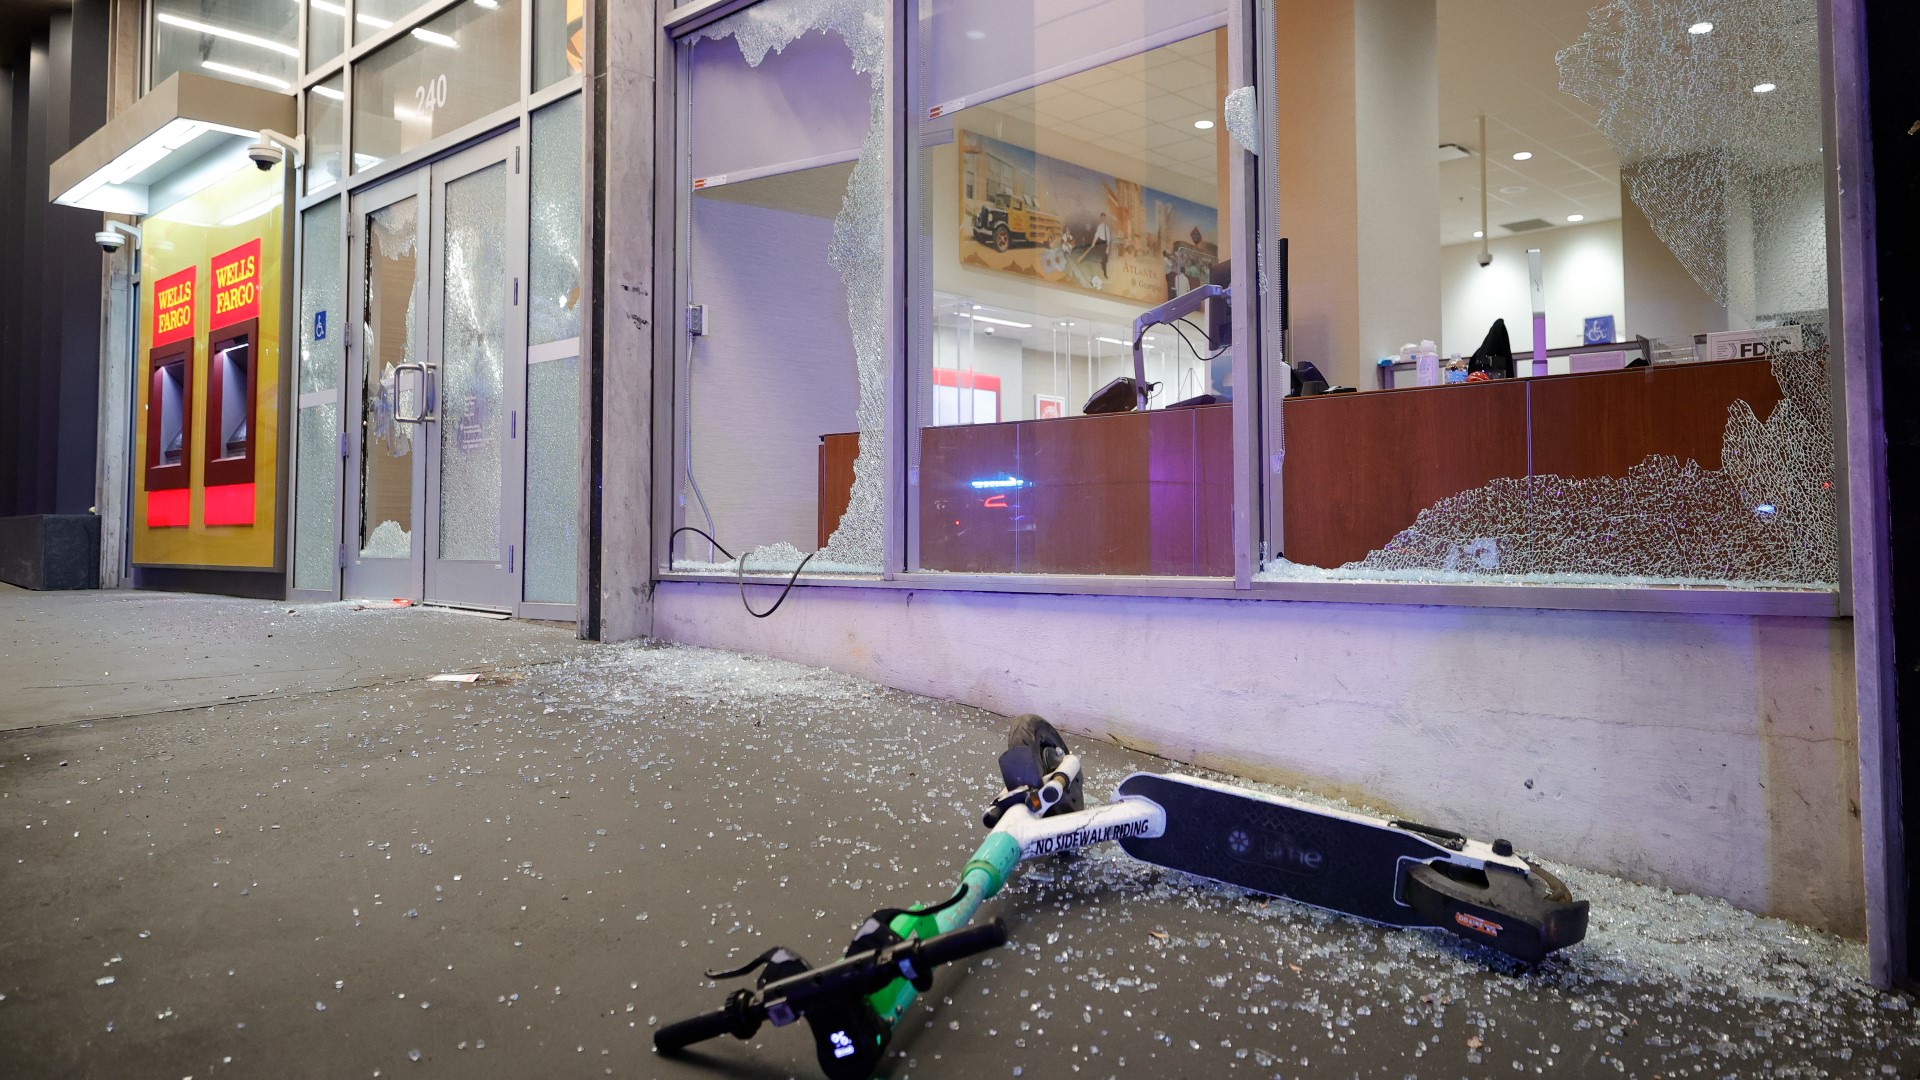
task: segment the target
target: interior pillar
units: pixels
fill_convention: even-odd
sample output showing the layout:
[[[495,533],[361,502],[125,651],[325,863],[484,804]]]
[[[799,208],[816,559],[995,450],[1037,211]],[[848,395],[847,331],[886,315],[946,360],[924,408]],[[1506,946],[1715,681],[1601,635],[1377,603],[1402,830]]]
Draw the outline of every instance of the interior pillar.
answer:
[[[1437,0],[1277,0],[1277,69],[1279,234],[1288,238],[1294,359],[1312,361],[1331,382],[1372,389],[1374,361],[1424,337],[1439,340],[1441,316],[1438,136]]]

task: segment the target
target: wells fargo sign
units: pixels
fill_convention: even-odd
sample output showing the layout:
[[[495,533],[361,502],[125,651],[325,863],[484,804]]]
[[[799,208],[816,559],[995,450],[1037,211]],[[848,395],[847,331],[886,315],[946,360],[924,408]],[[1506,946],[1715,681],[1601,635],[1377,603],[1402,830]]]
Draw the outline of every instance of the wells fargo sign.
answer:
[[[154,284],[152,346],[156,347],[193,336],[196,295],[196,267],[190,267],[159,280]]]
[[[257,238],[227,252],[213,256],[210,262],[211,280],[213,291],[209,324],[215,328],[258,317],[260,309],[261,240]]]

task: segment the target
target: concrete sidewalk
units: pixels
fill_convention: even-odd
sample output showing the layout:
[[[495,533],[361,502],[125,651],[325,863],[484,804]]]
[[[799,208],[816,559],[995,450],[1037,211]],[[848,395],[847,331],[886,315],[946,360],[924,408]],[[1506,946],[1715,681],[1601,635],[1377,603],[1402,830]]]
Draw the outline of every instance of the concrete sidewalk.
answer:
[[[993,794],[1004,719],[790,664],[692,648],[583,645],[564,629],[419,610],[360,611],[196,597],[0,593],[7,724],[40,726],[0,738],[0,1077],[818,1076],[805,1029],[765,1029],[750,1044],[727,1039],[677,1061],[650,1052],[654,1026],[719,1004],[726,991],[700,975],[786,943],[817,962],[836,956],[869,910],[944,897],[979,838],[978,813]],[[984,914],[1007,918],[1010,948],[943,974],[895,1039],[894,1077],[919,1076],[1920,1076],[1920,1031],[1909,999],[1866,987],[1862,947],[1707,902],[1570,869],[1564,876],[1594,906],[1590,939],[1529,974],[1498,968],[1454,940],[1382,929],[1139,866],[1112,848],[1026,865]],[[1088,800],[1102,799],[1127,771],[1174,766],[1110,747],[1075,745],[1089,759]],[[426,682],[448,671],[481,672],[473,684]]]

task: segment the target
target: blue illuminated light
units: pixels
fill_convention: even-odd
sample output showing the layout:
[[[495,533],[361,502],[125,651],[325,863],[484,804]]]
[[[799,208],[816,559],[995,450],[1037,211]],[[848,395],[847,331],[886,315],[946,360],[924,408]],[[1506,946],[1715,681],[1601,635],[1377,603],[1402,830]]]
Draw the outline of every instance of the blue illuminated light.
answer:
[[[978,479],[970,481],[970,486],[977,490],[1004,489],[1015,489],[1027,486],[1027,482],[1019,478],[1010,476],[1001,478]]]

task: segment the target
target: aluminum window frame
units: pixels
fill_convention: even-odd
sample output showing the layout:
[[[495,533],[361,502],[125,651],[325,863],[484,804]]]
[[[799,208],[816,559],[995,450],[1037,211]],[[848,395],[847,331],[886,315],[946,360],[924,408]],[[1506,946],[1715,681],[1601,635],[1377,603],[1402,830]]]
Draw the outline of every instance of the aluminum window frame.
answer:
[[[889,320],[885,490],[886,562],[878,575],[801,574],[796,587],[921,589],[926,591],[1203,598],[1329,603],[1835,618],[1852,614],[1852,587],[1844,567],[1837,590],[1742,589],[1729,587],[1592,584],[1520,585],[1490,582],[1252,581],[1284,523],[1283,479],[1278,469],[1282,407],[1270,384],[1286,376],[1276,291],[1261,296],[1257,305],[1236,305],[1236,341],[1259,341],[1257,357],[1235,350],[1235,386],[1250,388],[1246,406],[1235,410],[1234,578],[1229,579],[1135,576],[974,574],[907,569],[912,512],[906,450],[915,408],[914,377],[903,334],[920,319],[906,256],[917,192],[912,135],[922,90],[901,77],[918,47],[907,31],[917,23],[915,0],[894,0],[888,6],[890,51],[887,62],[890,182],[894,194],[887,246],[895,299]],[[732,579],[673,570],[668,543],[678,492],[676,447],[684,432],[676,382],[688,345],[682,328],[687,290],[685,197],[691,180],[677,130],[688,81],[677,48],[687,35],[760,0],[696,0],[661,12],[655,160],[672,162],[657,172],[656,264],[673,274],[672,287],[656,290],[655,342],[654,401],[654,580],[732,584]],[[1264,154],[1255,158],[1236,147],[1235,208],[1242,210],[1235,240],[1256,253],[1266,280],[1277,280],[1277,244],[1265,243],[1263,223],[1279,220],[1278,176],[1258,167],[1277,140],[1274,98],[1277,19],[1270,5],[1234,0],[1229,4],[1229,86],[1253,85],[1262,108]],[[1827,265],[1834,303],[1828,317],[1838,456],[1843,451],[1845,362],[1861,344],[1848,337],[1847,267],[1831,253]],[[1830,245],[1855,244],[1860,224],[1841,215],[1830,186],[1827,204]],[[1821,47],[1822,112],[1836,108],[1834,50]],[[1847,493],[1838,484],[1836,513],[1841,551],[1850,551]],[[1839,125],[1833,158],[1857,155],[1853,127]],[[747,574],[747,584],[785,586],[786,574]]]

